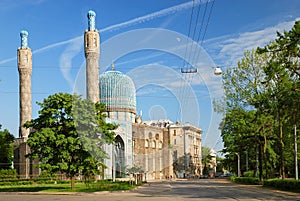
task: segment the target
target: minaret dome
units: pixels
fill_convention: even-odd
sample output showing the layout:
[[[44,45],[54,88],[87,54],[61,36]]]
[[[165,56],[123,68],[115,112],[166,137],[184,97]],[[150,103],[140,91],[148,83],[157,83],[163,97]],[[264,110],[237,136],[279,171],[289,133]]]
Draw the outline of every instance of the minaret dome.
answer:
[[[88,31],[94,31],[96,29],[95,26],[95,21],[96,13],[94,11],[90,10],[90,12],[89,10],[87,15],[88,19]]]
[[[26,30],[22,30],[20,33],[21,41],[21,48],[27,48],[28,46],[28,32]]]

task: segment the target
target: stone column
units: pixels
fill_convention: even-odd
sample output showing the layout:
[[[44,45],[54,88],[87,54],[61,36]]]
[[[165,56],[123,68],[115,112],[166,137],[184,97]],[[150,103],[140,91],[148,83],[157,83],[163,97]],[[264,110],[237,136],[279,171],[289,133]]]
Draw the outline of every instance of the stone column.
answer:
[[[15,139],[15,166],[17,170],[20,177],[23,178],[28,178],[30,173],[30,160],[24,156],[29,153],[29,148],[25,141],[29,138],[30,129],[23,128],[24,122],[32,120],[32,105],[31,86],[32,64],[32,54],[31,50],[28,46],[28,32],[23,30],[20,34],[21,38],[21,47],[19,47],[17,51],[18,57],[19,84],[19,96],[20,110],[19,116],[20,120],[19,129],[19,139]]]
[[[86,61],[86,89],[87,99],[91,99],[94,103],[99,101],[99,67],[100,45],[100,37],[98,31],[95,27],[95,17],[96,15],[94,11],[89,11],[87,16],[89,21],[88,26],[88,30],[85,31],[84,38],[84,46]]]
[[[99,67],[100,45],[100,38],[98,30],[95,27],[95,18],[96,14],[94,11],[90,10],[87,15],[88,19],[88,29],[85,31],[84,36],[84,48],[86,60],[86,98],[90,100],[95,103],[100,101],[99,92]],[[96,178],[99,178],[104,179],[104,169],[101,167],[99,167],[101,172],[102,172],[101,175],[96,176]]]
[[[32,105],[31,86],[32,64],[32,54],[31,49],[27,46],[27,42],[28,32],[26,31],[21,31],[20,35],[21,37],[21,46],[18,50],[18,63],[19,79],[19,83],[20,113],[20,118],[19,137],[22,138],[27,138],[29,134],[30,130],[23,127],[23,126],[25,122],[31,120],[32,116]]]

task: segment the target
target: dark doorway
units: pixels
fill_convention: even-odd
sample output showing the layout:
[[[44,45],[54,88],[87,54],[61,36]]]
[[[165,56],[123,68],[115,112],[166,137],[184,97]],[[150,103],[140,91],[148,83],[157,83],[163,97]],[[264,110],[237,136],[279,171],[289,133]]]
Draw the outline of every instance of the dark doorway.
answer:
[[[119,178],[125,177],[125,147],[124,142],[120,135],[117,135],[115,139],[115,161],[116,173],[116,177]]]

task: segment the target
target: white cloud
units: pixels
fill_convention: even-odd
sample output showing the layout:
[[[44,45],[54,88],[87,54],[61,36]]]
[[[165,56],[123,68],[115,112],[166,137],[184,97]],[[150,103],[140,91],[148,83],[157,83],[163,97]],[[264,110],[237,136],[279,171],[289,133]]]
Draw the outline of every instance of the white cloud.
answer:
[[[72,41],[60,56],[60,69],[63,74],[63,75],[69,84],[71,88],[74,86],[74,82],[71,77],[69,72],[72,66],[72,60],[81,50],[83,43],[82,37],[77,37],[76,39],[72,40]]]
[[[176,12],[191,8],[194,5],[202,4],[206,2],[207,1],[200,1],[192,2],[194,1],[191,1],[184,3],[174,6],[155,12],[139,17],[130,20],[117,24],[109,26],[100,30],[100,32],[102,32],[111,31],[130,26],[143,23],[146,22],[162,17],[172,14]],[[77,55],[76,54],[81,47],[82,49],[82,43],[79,43],[78,40],[83,40],[83,36],[80,36],[67,40],[51,44],[41,48],[34,51],[33,50],[33,54],[41,53],[42,52],[53,48],[59,46],[71,43],[63,53],[60,58],[61,58],[61,65],[60,67],[64,77],[69,83],[73,83],[73,82],[70,78],[69,72],[70,68],[65,69],[66,65],[68,65],[72,63],[72,58]],[[6,63],[11,61],[16,60],[16,57],[13,57],[0,61],[0,64]],[[44,0],[36,0],[33,2],[41,2]],[[75,45],[79,45],[76,48]]]
[[[14,9],[21,7],[23,7],[27,5],[37,5],[43,3],[48,0],[29,0],[31,1],[17,0],[12,1],[10,0],[1,0],[0,3],[0,11],[3,12],[9,12]]]
[[[194,1],[190,1],[185,3],[184,3],[161,10],[156,12],[132,19],[125,22],[114,25],[112,25],[101,30],[100,29],[101,32],[108,31],[116,30],[122,28],[129,26],[147,22],[148,21],[175,13],[176,12],[191,8],[194,4],[195,5],[206,3],[206,1],[200,2],[202,1],[198,1],[192,2]]]
[[[156,52],[154,53],[148,54],[145,56],[141,57],[137,57],[133,59],[128,60],[120,62],[118,62],[119,67],[120,66],[127,65],[131,64],[131,67],[134,63],[143,62],[144,62],[148,60],[153,59],[156,57],[158,57],[166,53],[162,52]],[[160,64],[163,62],[155,62]]]
[[[262,47],[269,43],[270,41],[275,39],[277,35],[276,34],[277,31],[282,32],[285,30],[289,30],[293,27],[295,20],[292,21],[282,22],[274,26],[268,27],[264,29],[256,31],[242,33],[238,35],[230,35],[224,36],[214,39],[208,40],[206,41],[207,45],[206,48],[211,54],[210,56],[215,60],[222,62],[222,65],[227,66],[232,66],[237,64],[238,60],[242,58],[245,51],[257,48],[258,46]]]

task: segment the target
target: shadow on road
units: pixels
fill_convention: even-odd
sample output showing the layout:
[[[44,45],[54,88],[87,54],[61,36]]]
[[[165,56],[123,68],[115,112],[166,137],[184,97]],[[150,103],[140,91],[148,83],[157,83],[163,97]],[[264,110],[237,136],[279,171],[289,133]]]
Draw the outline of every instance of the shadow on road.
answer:
[[[290,193],[284,193],[263,188],[260,186],[256,186],[242,185],[234,184],[225,179],[204,179],[200,180],[183,180],[171,181],[155,182],[151,182],[139,188],[134,190],[133,192],[138,193],[140,197],[162,197],[187,198],[196,198],[206,200],[210,199],[223,200],[229,199],[246,200],[300,200],[300,194]]]

